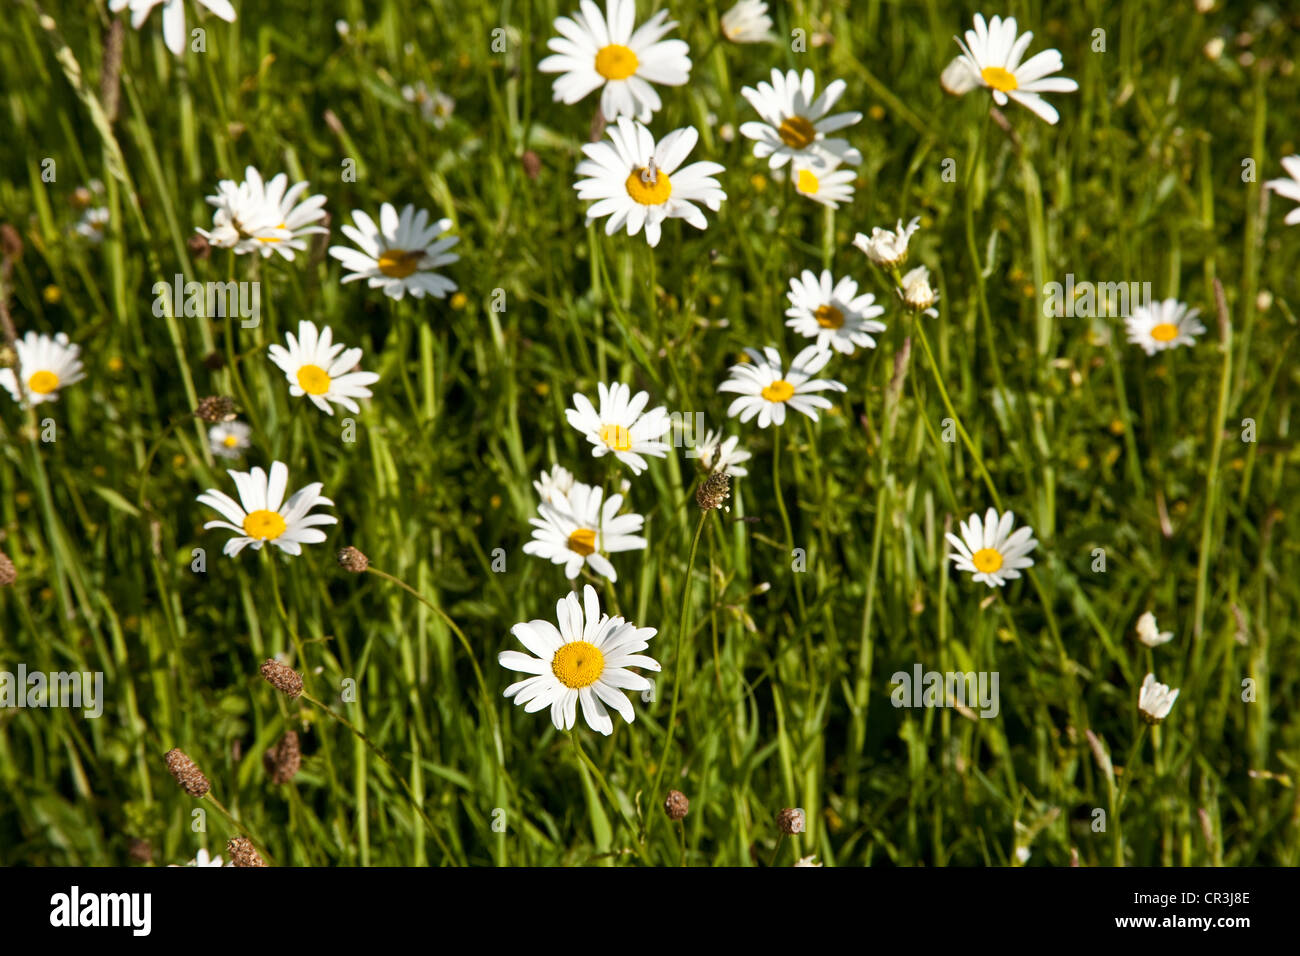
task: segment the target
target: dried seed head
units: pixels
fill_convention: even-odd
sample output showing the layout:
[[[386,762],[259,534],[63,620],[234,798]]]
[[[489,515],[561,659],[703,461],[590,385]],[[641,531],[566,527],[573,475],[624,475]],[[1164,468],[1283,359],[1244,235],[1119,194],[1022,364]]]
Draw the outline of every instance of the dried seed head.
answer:
[[[261,672],[264,678],[274,687],[293,699],[300,696],[303,690],[303,679],[294,669],[273,659],[267,659],[261,667]]]
[[[232,867],[266,867],[267,865],[250,840],[241,836],[232,838],[227,845],[227,852],[230,858]]]
[[[677,790],[670,790],[664,805],[665,812],[670,820],[679,821],[685,818],[689,810],[689,800],[683,793]]]
[[[724,470],[711,475],[696,489],[696,501],[702,512],[722,508],[730,493],[730,477]]]
[[[350,546],[346,546],[337,552],[336,558],[339,566],[350,573],[359,574],[364,573],[369,565],[368,558],[357,548]]]
[[[210,424],[215,424],[232,421],[236,416],[236,407],[233,399],[226,396],[209,396],[200,400],[194,414],[202,420]]]
[[[187,241],[187,247],[192,257],[197,260],[201,261],[206,260],[210,257],[211,247],[209,240],[206,237],[196,234],[189,237]]]
[[[19,233],[11,224],[0,224],[0,252],[5,260],[16,261],[23,255],[23,242]]]
[[[17,579],[17,569],[7,554],[0,550],[0,587],[6,587],[12,585]]]
[[[297,774],[301,764],[301,754],[299,738],[297,732],[288,729],[275,747],[267,749],[264,754],[264,767],[273,784],[280,785],[288,782]]]
[[[141,838],[131,837],[128,842],[128,853],[129,859],[135,862],[148,863],[152,861],[152,846],[151,841],[147,838]]]
[[[226,364],[226,359],[223,353],[214,350],[203,357],[202,362],[205,368],[215,371],[223,369]]]
[[[542,166],[541,160],[537,153],[531,150],[526,150],[521,157],[521,163],[524,171],[529,180],[536,180],[540,173]]]
[[[165,755],[167,767],[170,772],[187,794],[197,798],[204,796],[210,789],[210,783],[194,762],[183,752],[179,748],[174,748]]]
[[[792,835],[804,832],[805,828],[805,821],[803,811],[797,808],[785,808],[777,816],[777,826],[783,834]]]

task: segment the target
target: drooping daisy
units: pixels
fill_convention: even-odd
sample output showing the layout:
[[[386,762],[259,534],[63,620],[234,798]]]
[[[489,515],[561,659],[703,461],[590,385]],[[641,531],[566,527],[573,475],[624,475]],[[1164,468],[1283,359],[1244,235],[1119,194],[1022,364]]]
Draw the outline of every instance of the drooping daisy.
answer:
[[[817,408],[828,409],[833,405],[827,398],[813,393],[826,390],[844,392],[848,387],[837,381],[811,378],[832,358],[833,353],[813,345],[799,352],[786,372],[778,349],[767,347],[762,352],[749,348],[744,349],[753,362],[734,365],[729,369],[731,377],[719,386],[718,392],[737,392],[741,396],[732,401],[727,413],[731,417],[739,416],[741,422],[746,423],[757,416],[758,427],[765,428],[770,424],[781,425],[785,420],[787,406],[817,421]]]
[[[383,203],[378,226],[364,211],[352,211],[353,225],[342,225],[342,232],[359,247],[361,251],[345,246],[331,246],[328,253],[340,261],[348,272],[341,280],[345,283],[366,279],[369,287],[382,289],[387,296],[400,300],[408,290],[414,298],[422,298],[427,292],[439,299],[457,290],[457,283],[432,270],[458,261],[459,255],[447,251],[460,240],[454,236],[438,238],[452,226],[451,220],[445,218],[429,224],[429,212],[407,204],[399,215],[391,204]]]
[[[1055,49],[1044,50],[1022,63],[1022,59],[1034,35],[1030,31],[1017,36],[1017,24],[1014,17],[1003,19],[996,15],[986,24],[982,14],[974,15],[974,29],[965,31],[965,42],[955,36],[971,72],[977,76],[980,84],[992,90],[993,100],[1000,106],[1005,106],[1009,98],[1028,108],[1050,124],[1058,123],[1059,114],[1040,94],[1052,92],[1075,92],[1079,85],[1069,78],[1050,76],[1063,68],[1062,55]]]
[[[772,30],[773,22],[768,13],[768,4],[762,0],[740,0],[721,17],[720,24],[723,35],[728,41],[739,44],[748,44],[769,42],[775,39]]]
[[[256,252],[267,258],[274,252],[292,262],[295,252],[307,249],[306,235],[329,232],[326,228],[314,224],[325,218],[325,196],[317,194],[298,202],[310,185],[305,181],[289,187],[286,174],[279,173],[268,182],[264,182],[259,171],[251,165],[245,168],[245,181],[221,180],[217,193],[207,198],[207,202],[215,207],[213,230],[196,229],[214,246],[233,249],[236,254]]]
[[[131,27],[139,30],[155,5],[163,4],[162,21],[165,46],[175,55],[182,55],[187,37],[183,0],[109,0],[109,11],[118,12],[129,8],[131,15]],[[227,22],[234,22],[236,14],[229,0],[196,0],[200,5]]]
[[[680,86],[687,84],[691,67],[687,42],[662,38],[677,25],[662,9],[639,28],[635,28],[635,0],[608,0],[604,16],[592,0],[581,0],[581,12],[554,20],[554,27],[563,36],[551,38],[546,45],[554,52],[537,65],[541,72],[562,74],[553,82],[553,99],[573,105],[601,87],[600,110],[607,122],[620,117],[634,117],[645,123],[663,105],[653,85]]]
[[[812,69],[806,69],[801,76],[794,69],[784,74],[773,68],[770,83],[760,81],[755,88],[745,87],[741,92],[762,118],[762,122],[749,121],[740,126],[740,134],[756,142],[752,152],[756,158],[769,158],[770,168],[778,168],[793,160],[834,164],[843,163],[855,165],[862,161],[861,153],[842,138],[827,138],[828,134],[858,123],[863,115],[859,111],[827,115],[846,89],[845,80],[831,82],[819,97],[815,97],[816,81]]]
[[[660,663],[639,653],[657,633],[656,628],[639,628],[621,618],[602,614],[596,589],[586,584],[581,604],[576,594],[569,594],[557,601],[556,624],[540,619],[514,625],[511,632],[531,654],[514,651],[501,651],[498,661],[506,669],[532,675],[507,687],[503,694],[531,713],[550,707],[551,721],[558,731],[574,728],[578,704],[589,728],[605,735],[611,735],[614,726],[605,705],[613,708],[630,724],[636,715],[623,691],[647,691],[652,685],[648,679],[627,669],[633,667],[659,672]]]
[[[1148,673],[1145,677],[1140,689],[1139,700],[1139,708],[1144,721],[1154,724],[1163,721],[1168,715],[1180,692],[1156,681],[1153,673]]]
[[[938,311],[933,307],[939,300],[939,295],[931,286],[928,267],[919,265],[902,276],[900,292],[905,305],[913,311],[933,317],[938,317]]]
[[[800,195],[834,209],[838,208],[839,204],[852,202],[854,192],[854,183],[858,175],[850,169],[839,169],[835,164],[800,163],[792,168],[792,179],[795,189]]]
[[[914,217],[905,227],[899,219],[896,230],[889,230],[874,226],[870,236],[860,233],[856,234],[852,244],[864,253],[872,262],[887,268],[901,265],[907,258],[910,239],[919,227],[920,217]]]
[[[873,319],[884,313],[884,308],[876,304],[874,294],[857,295],[858,282],[846,277],[836,282],[829,270],[824,270],[819,277],[810,270],[804,270],[800,277],[792,278],[787,296],[790,306],[785,313],[789,318],[785,324],[804,337],[816,339],[819,348],[832,348],[844,354],[852,354],[856,348],[874,348],[876,343],[871,334],[885,331],[886,325]]]
[[[275,343],[269,347],[270,359],[284,371],[291,386],[290,391],[294,397],[307,396],[319,409],[333,416],[332,402],[339,404],[355,414],[361,410],[353,398],[369,398],[372,394],[368,386],[380,380],[377,373],[353,370],[364,352],[359,348],[345,349],[344,345],[332,343],[332,329],[327,326],[320,330],[309,320],[300,320],[297,339],[291,332],[286,334],[288,349]]]
[[[1162,301],[1138,306],[1124,319],[1129,342],[1139,345],[1149,357],[1157,352],[1182,346],[1190,346],[1195,344],[1197,336],[1205,332],[1205,328],[1198,319],[1199,311],[1171,298]]]
[[[549,473],[545,470],[540,473],[540,479],[532,482],[542,502],[553,503],[559,495],[567,495],[573,488],[575,481],[575,476],[563,467],[554,464]]]
[[[701,467],[709,473],[725,472],[733,477],[744,477],[749,473],[742,463],[752,458],[752,454],[738,447],[739,438],[734,435],[722,441],[721,432],[709,430],[704,440],[695,450],[697,459]]]
[[[222,552],[232,558],[247,546],[259,551],[267,542],[292,555],[300,555],[302,544],[323,542],[327,535],[315,526],[338,523],[335,515],[309,513],[317,505],[333,505],[333,501],[319,494],[323,486],[320,482],[307,485],[285,500],[288,478],[288,466],[276,460],[271,466],[269,477],[259,466],[248,472],[228,471],[236,486],[240,499],[238,503],[218,489],[209,489],[196,500],[214,509],[226,520],[208,521],[204,529],[222,528],[236,532],[236,536],[226,542]]]
[[[574,187],[581,200],[595,200],[587,212],[587,223],[608,215],[605,231],[610,236],[626,225],[628,235],[636,235],[644,225],[646,238],[651,247],[658,246],[663,220],[680,217],[698,229],[707,229],[707,219],[696,203],[716,212],[727,196],[714,176],[725,170],[719,163],[702,161],[680,166],[698,141],[698,132],[689,126],[671,132],[656,144],[653,135],[641,123],[624,118],[607,130],[608,140],[582,146],[586,158],[577,165],[576,172],[580,178]]]
[[[51,336],[28,330],[22,339],[16,340],[17,372],[23,377],[21,390],[13,368],[0,369],[0,386],[6,389],[16,401],[27,401],[33,405],[59,400],[59,389],[85,379],[79,346],[70,343],[66,334],[61,332]]]
[[[209,431],[210,450],[215,455],[226,458],[238,459],[250,445],[251,428],[247,424],[236,421],[214,424]]]
[[[1290,178],[1280,178],[1265,182],[1266,187],[1284,198],[1300,203],[1300,155],[1292,155],[1282,159],[1281,164]],[[1295,225],[1300,223],[1300,205],[1287,214],[1284,220],[1285,225]]]
[[[954,549],[949,555],[959,570],[972,572],[974,581],[986,583],[990,587],[1001,587],[1009,580],[1020,577],[1022,569],[1032,567],[1035,561],[1027,555],[1037,546],[1032,529],[1026,526],[1013,531],[1014,515],[1009,510],[999,518],[996,508],[989,507],[982,522],[978,513],[971,514],[969,521],[960,523],[961,537],[947,532],[946,537]]]
[[[611,453],[638,476],[647,466],[643,454],[661,458],[667,455],[668,444],[657,440],[669,430],[672,424],[665,407],[661,406],[645,412],[650,396],[645,390],[633,396],[628,385],[621,383],[598,383],[599,411],[584,394],[574,393],[572,409],[566,409],[566,417],[571,426],[584,434],[593,447],[593,456],[598,458]]]
[[[555,564],[564,564],[566,577],[575,578],[584,565],[612,581],[617,581],[617,572],[605,554],[646,548],[648,540],[636,534],[643,528],[644,517],[636,513],[618,514],[624,498],[619,494],[612,495],[602,504],[602,488],[576,482],[567,494],[556,491],[549,502],[539,504],[539,517],[530,519],[533,526],[532,539],[523,546],[524,553],[545,558]]]
[[[86,210],[74,228],[75,233],[95,244],[102,242],[105,236],[110,219],[109,210],[105,207],[93,207]]]
[[[1154,614],[1148,610],[1137,620],[1136,631],[1139,639],[1146,647],[1153,648],[1165,644],[1172,640],[1174,636],[1172,631],[1159,631]]]

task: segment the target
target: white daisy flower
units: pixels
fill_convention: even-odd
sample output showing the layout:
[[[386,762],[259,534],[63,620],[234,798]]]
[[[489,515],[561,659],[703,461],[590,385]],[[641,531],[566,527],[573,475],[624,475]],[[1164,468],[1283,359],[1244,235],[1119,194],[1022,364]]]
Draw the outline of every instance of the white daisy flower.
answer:
[[[605,554],[646,548],[648,540],[634,533],[642,530],[645,518],[637,513],[617,514],[623,502],[623,495],[615,494],[602,504],[603,489],[576,481],[569,493],[553,492],[550,502],[544,501],[539,505],[539,517],[530,519],[533,526],[532,539],[524,545],[523,552],[565,565],[566,578],[574,579],[585,564],[594,572],[613,581],[617,581],[617,572]]]
[[[163,4],[162,21],[165,46],[176,56],[183,53],[188,36],[186,29],[183,0],[109,0],[108,7],[114,14],[128,8],[131,13],[131,27],[139,30],[155,5]],[[234,22],[237,15],[229,0],[196,0],[200,5],[227,22]]]
[[[1167,717],[1180,692],[1177,688],[1173,690],[1167,685],[1156,682],[1153,673],[1148,673],[1145,677],[1140,689],[1139,708],[1144,720],[1150,723],[1159,723]]]
[[[812,345],[801,351],[794,359],[788,372],[784,371],[782,359],[777,349],[768,346],[762,352],[749,348],[744,349],[753,362],[734,365],[729,369],[731,377],[719,386],[718,391],[740,393],[728,408],[728,417],[738,417],[745,424],[757,416],[758,427],[765,428],[770,424],[781,425],[785,421],[787,405],[817,421],[817,408],[827,409],[833,406],[827,398],[812,393],[825,390],[846,391],[846,386],[838,381],[813,379],[813,375],[824,367],[834,353]]]
[[[109,210],[105,207],[93,207],[86,210],[74,228],[75,233],[95,244],[102,242],[105,236],[110,219]]]
[[[722,33],[728,41],[739,44],[765,43],[776,39],[772,32],[773,22],[768,13],[768,4],[762,0],[740,0],[721,17],[720,24]]]
[[[586,158],[577,165],[576,174],[582,178],[574,186],[580,199],[596,201],[587,211],[587,223],[608,215],[605,231],[610,236],[626,225],[628,235],[636,235],[644,225],[647,242],[653,248],[659,243],[663,220],[680,217],[699,230],[707,229],[708,221],[696,202],[716,212],[727,196],[714,176],[725,170],[719,163],[703,161],[680,167],[698,140],[698,131],[689,126],[671,132],[657,143],[643,124],[624,118],[607,130],[608,140],[582,146]]]
[[[857,173],[849,169],[838,169],[836,165],[810,163],[806,165],[796,165],[793,169],[793,182],[796,192],[805,197],[820,203],[833,209],[838,208],[839,204],[852,202]]]
[[[414,298],[422,298],[427,292],[439,299],[458,289],[456,283],[433,270],[460,260],[458,255],[447,251],[460,240],[454,236],[438,238],[452,226],[451,220],[444,218],[429,225],[429,213],[410,204],[405,205],[399,215],[392,204],[383,203],[378,226],[365,212],[352,211],[353,225],[343,225],[340,230],[359,247],[361,251],[345,246],[331,246],[328,254],[340,261],[348,273],[342,280],[344,284],[366,278],[369,288],[381,288],[387,296],[400,300],[408,290]]]
[[[1264,186],[1285,198],[1300,203],[1300,155],[1292,155],[1282,159],[1281,163],[1285,171],[1290,178],[1280,178],[1267,181]],[[1300,205],[1287,214],[1284,220],[1285,225],[1295,225],[1300,223]]]
[[[1027,555],[1037,546],[1031,527],[1025,526],[1013,532],[1014,516],[1011,511],[1004,512],[1000,520],[996,509],[989,507],[982,522],[978,513],[971,514],[969,521],[960,523],[961,537],[951,533],[945,534],[954,549],[949,555],[959,570],[972,572],[974,581],[986,583],[990,587],[1003,587],[1007,581],[1021,576],[1021,570],[1033,566],[1035,561]]]
[[[1077,82],[1067,78],[1049,76],[1064,68],[1060,52],[1052,48],[1041,52],[1021,63],[1033,35],[1030,31],[1017,36],[1017,24],[1014,17],[1003,19],[996,15],[986,24],[982,14],[974,15],[974,29],[965,31],[965,42],[956,37],[970,71],[977,76],[980,84],[992,90],[993,100],[1001,107],[1012,99],[1034,112],[1049,124],[1057,124],[1060,114],[1039,94],[1051,92],[1075,92],[1078,88]]]
[[[699,464],[709,473],[725,472],[733,477],[744,477],[749,473],[742,463],[752,458],[752,454],[738,447],[739,439],[736,435],[722,441],[721,432],[709,430],[704,440],[695,450]]]
[[[929,271],[925,265],[919,265],[902,276],[900,292],[906,306],[912,310],[933,317],[938,317],[938,311],[933,307],[939,300],[938,293],[931,287]]]
[[[827,138],[827,134],[858,123],[863,115],[857,111],[826,115],[847,88],[844,79],[831,82],[819,97],[815,97],[816,80],[812,69],[806,69],[801,76],[794,69],[783,75],[779,69],[772,69],[770,84],[760,81],[755,88],[745,87],[741,92],[762,118],[762,122],[749,121],[740,126],[740,134],[756,142],[752,152],[756,158],[769,158],[770,168],[778,168],[793,160],[856,165],[862,161],[861,153],[842,138]]]
[[[1149,357],[1160,351],[1195,344],[1197,336],[1205,332],[1205,328],[1197,318],[1199,311],[1172,298],[1135,307],[1125,319],[1125,323],[1129,342],[1139,345]]]
[[[288,478],[288,466],[276,460],[271,466],[269,477],[259,466],[248,472],[228,471],[236,486],[240,499],[238,503],[219,490],[211,489],[197,497],[197,501],[214,509],[226,520],[208,521],[204,529],[222,528],[236,532],[237,536],[228,540],[223,549],[224,554],[234,557],[247,546],[259,551],[267,542],[292,555],[300,555],[302,543],[323,543],[327,535],[315,526],[338,523],[336,516],[310,513],[316,505],[334,505],[331,500],[320,495],[323,485],[318,482],[307,485],[285,500]]]
[[[905,227],[899,219],[896,230],[890,230],[873,227],[870,237],[862,233],[857,233],[852,244],[866,255],[872,262],[887,268],[901,265],[907,258],[910,239],[919,227],[920,217],[914,217]]]
[[[183,866],[188,867],[222,867],[223,863],[221,855],[210,857],[206,849],[201,848],[196,852],[196,857]],[[169,867],[182,868],[180,865],[170,864]]]
[[[665,407],[661,406],[645,412],[650,397],[647,391],[639,391],[634,397],[629,386],[621,383],[598,383],[599,412],[584,394],[574,393],[572,409],[566,409],[566,418],[572,427],[583,433],[593,446],[593,456],[598,458],[612,453],[638,476],[648,466],[642,455],[665,458],[669,446],[658,439],[670,429],[672,424]]]
[[[503,693],[530,714],[549,707],[552,723],[558,731],[575,727],[577,706],[581,704],[584,720],[592,730],[610,736],[614,726],[605,705],[612,708],[631,724],[636,714],[624,691],[640,692],[651,689],[650,680],[627,669],[633,667],[659,672],[660,663],[639,653],[657,633],[656,628],[639,628],[621,618],[602,614],[596,589],[586,584],[581,604],[576,594],[569,594],[557,601],[556,624],[540,619],[514,625],[511,632],[531,654],[514,651],[500,652],[498,660],[505,669],[532,675],[507,687]]]
[[[297,339],[291,332],[286,334],[288,349],[275,343],[268,348],[271,360],[284,371],[291,386],[290,392],[293,397],[308,396],[316,407],[333,416],[332,402],[339,404],[354,414],[361,410],[353,398],[370,398],[372,394],[368,387],[379,380],[379,374],[354,370],[363,353],[360,348],[345,349],[344,345],[332,343],[332,329],[327,326],[320,330],[309,320],[300,320]]]
[[[256,252],[267,258],[274,252],[292,262],[295,252],[307,249],[306,235],[329,232],[326,228],[314,224],[325,218],[325,196],[317,194],[298,202],[310,185],[305,181],[288,188],[287,174],[279,173],[268,182],[264,182],[259,171],[251,165],[245,169],[245,180],[239,183],[229,180],[219,181],[217,193],[205,198],[215,208],[213,230],[196,229],[214,246],[233,249],[236,254]]]
[[[59,389],[85,379],[79,346],[70,343],[66,334],[61,332],[51,336],[28,331],[23,338],[15,341],[17,360],[16,371],[24,377],[21,391],[14,369],[8,368],[0,369],[0,386],[7,390],[15,401],[27,400],[32,405],[59,400]]]
[[[226,458],[238,459],[250,445],[251,428],[247,424],[236,421],[214,424],[209,431],[210,450],[215,455]]]
[[[401,94],[407,102],[417,106],[423,119],[430,122],[436,129],[444,129],[455,108],[455,99],[438,90],[430,90],[424,81],[418,81],[415,85],[408,84],[401,87]]]
[[[667,20],[667,10],[661,10],[639,28],[635,28],[635,0],[607,0],[605,16],[592,0],[581,0],[581,12],[554,20],[554,27],[563,36],[551,38],[546,46],[554,52],[539,63],[538,69],[545,73],[561,73],[553,83],[553,99],[568,104],[576,103],[602,86],[600,110],[609,123],[620,117],[634,117],[645,123],[663,105],[653,85],[680,86],[687,84],[691,67],[687,42],[661,39],[678,24]]]
[[[1175,635],[1170,631],[1159,631],[1154,614],[1149,611],[1141,615],[1136,626],[1136,631],[1139,639],[1146,647],[1153,648],[1165,644],[1172,640]]]
[[[884,308],[876,304],[874,294],[857,295],[858,282],[846,277],[836,282],[829,270],[824,270],[819,277],[810,270],[804,270],[800,277],[792,278],[787,296],[790,306],[784,314],[789,317],[785,324],[804,337],[816,339],[818,347],[824,350],[829,347],[849,356],[858,348],[875,348],[876,342],[871,333],[883,332],[887,326],[873,319],[884,313]]]
[[[539,480],[532,482],[542,502],[553,503],[558,496],[570,494],[575,482],[575,476],[563,467],[554,465],[549,473],[545,470],[541,472]]]

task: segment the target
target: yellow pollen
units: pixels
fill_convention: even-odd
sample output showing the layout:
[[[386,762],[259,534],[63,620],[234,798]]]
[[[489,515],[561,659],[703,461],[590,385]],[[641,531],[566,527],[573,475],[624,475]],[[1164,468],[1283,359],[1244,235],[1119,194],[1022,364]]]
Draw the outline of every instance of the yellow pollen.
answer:
[[[281,536],[286,530],[286,523],[279,513],[267,510],[256,510],[248,514],[243,521],[243,527],[246,534],[250,537],[260,540],[274,540]]]
[[[977,551],[973,554],[973,563],[979,572],[987,574],[998,571],[1003,566],[1003,556],[994,548],[985,548]]]
[[[800,150],[807,148],[816,139],[816,131],[812,123],[805,118],[798,115],[784,118],[777,131],[780,138],[790,148]]]
[[[325,370],[317,366],[308,364],[301,367],[297,373],[297,380],[300,387],[307,393],[311,395],[323,395],[329,391],[331,384],[331,378]]]
[[[272,237],[269,238],[257,237],[258,241],[266,243],[277,243],[281,241],[281,239]],[[277,227],[279,229],[286,229],[285,223],[281,222]]]
[[[638,168],[632,171],[625,184],[628,195],[635,201],[643,205],[657,205],[666,202],[671,195],[672,189],[669,176],[661,170],[656,170],[654,182],[647,181],[646,170]]]
[[[1178,334],[1178,330],[1177,326],[1171,323],[1162,323],[1153,327],[1150,332],[1151,337],[1157,341],[1164,342],[1168,342],[1174,340]]]
[[[29,380],[28,385],[31,391],[38,394],[47,394],[59,388],[59,378],[56,373],[46,370],[42,370],[33,374]]]
[[[818,177],[808,169],[801,169],[798,173],[796,184],[796,188],[799,192],[807,194],[815,194],[819,192],[820,185],[820,181]]]
[[[623,80],[635,73],[639,64],[636,54],[628,47],[617,44],[610,44],[598,51],[595,61],[595,68],[598,73],[607,80]]]
[[[579,689],[589,686],[599,680],[604,668],[604,657],[601,651],[593,644],[583,641],[575,641],[563,645],[557,650],[552,661],[552,670],[557,679],[568,688]]]
[[[1019,85],[1015,75],[1003,68],[994,66],[984,67],[981,73],[982,79],[992,88],[1004,93],[1016,90]]]
[[[378,268],[385,276],[401,279],[405,278],[417,271],[418,266],[425,253],[421,250],[409,251],[397,249],[388,249],[381,254],[378,260]]]
[[[596,532],[590,529],[580,528],[571,533],[568,540],[568,546],[571,551],[585,557],[595,552]]]
[[[795,391],[794,386],[784,380],[777,380],[763,388],[761,393],[762,397],[771,402],[786,402],[794,395]]]
[[[814,316],[819,326],[829,329],[840,329],[844,324],[845,320],[842,311],[832,305],[827,304],[817,307]]]
[[[625,452],[630,451],[632,444],[629,428],[622,425],[603,425],[600,431],[601,441],[611,450],[618,452]]]

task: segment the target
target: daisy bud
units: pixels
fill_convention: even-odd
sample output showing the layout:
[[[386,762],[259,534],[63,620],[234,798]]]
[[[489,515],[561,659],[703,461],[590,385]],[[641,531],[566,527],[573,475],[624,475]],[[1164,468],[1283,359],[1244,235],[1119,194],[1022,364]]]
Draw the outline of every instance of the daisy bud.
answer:
[[[918,266],[903,276],[902,283],[902,297],[908,308],[916,312],[928,312],[939,299],[930,284],[928,269],[924,266]]]
[[[366,572],[369,565],[367,556],[355,547],[347,546],[338,551],[336,557],[339,566],[350,573],[359,574]]]
[[[301,764],[301,754],[299,738],[297,732],[288,729],[275,747],[267,749],[264,754],[264,767],[273,784],[277,785],[287,783],[297,774]]]
[[[299,697],[303,690],[303,681],[301,676],[292,668],[273,659],[267,659],[261,667],[261,673],[268,683],[291,698]]]
[[[677,790],[670,790],[667,796],[664,807],[666,814],[670,820],[679,821],[685,818],[689,810],[689,799],[681,792]]]
[[[720,471],[709,476],[696,490],[696,501],[701,510],[706,512],[712,510],[722,508],[730,493],[730,476],[724,471]]]
[[[17,579],[17,571],[15,566],[9,556],[4,552],[0,550],[0,587],[6,587],[12,585]]]
[[[785,808],[777,816],[778,829],[784,834],[791,835],[805,832],[805,821],[803,811],[797,808]]]
[[[227,843],[227,851],[230,857],[232,866],[239,867],[266,867],[267,865],[252,843],[246,837],[234,837]]]
[[[187,241],[187,247],[192,257],[199,261],[205,261],[210,257],[211,245],[208,239],[202,235],[194,234]]]
[[[210,424],[215,424],[232,421],[236,416],[236,407],[233,399],[226,396],[209,396],[200,400],[194,414],[202,420]]]
[[[210,789],[210,783],[194,762],[183,752],[179,748],[174,748],[165,755],[167,767],[170,772],[187,794],[193,797],[202,798]]]

